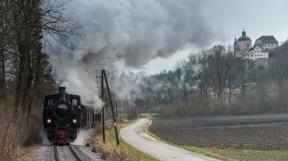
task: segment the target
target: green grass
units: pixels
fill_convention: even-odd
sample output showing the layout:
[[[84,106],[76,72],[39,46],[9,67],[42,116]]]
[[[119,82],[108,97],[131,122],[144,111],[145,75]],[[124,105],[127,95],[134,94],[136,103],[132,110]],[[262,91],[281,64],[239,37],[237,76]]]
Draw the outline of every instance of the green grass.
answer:
[[[203,148],[196,147],[190,146],[179,146],[178,144],[178,147],[180,147],[192,152],[198,153],[208,157],[214,158],[222,161],[231,161],[235,160],[227,156],[220,154],[222,153],[217,153],[213,151]]]
[[[141,152],[141,151],[138,150],[121,140],[120,141],[120,147],[137,158],[141,161],[157,161],[157,160],[146,154]],[[115,133],[113,128],[112,128],[106,131],[106,140],[111,143],[116,144]],[[119,129],[120,129],[133,123],[135,121],[129,121],[129,122],[123,125],[120,125]]]
[[[235,159],[235,160],[246,161],[288,161],[288,150],[248,150],[230,149],[226,149],[208,148],[204,148],[207,150],[220,155]]]

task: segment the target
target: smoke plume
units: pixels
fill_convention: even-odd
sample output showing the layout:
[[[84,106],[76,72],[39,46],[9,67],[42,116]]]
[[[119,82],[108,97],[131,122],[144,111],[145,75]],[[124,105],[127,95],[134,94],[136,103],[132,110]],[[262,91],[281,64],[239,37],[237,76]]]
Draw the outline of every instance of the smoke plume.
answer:
[[[59,0],[55,0],[51,3],[63,3],[64,11],[64,15],[80,26],[80,35],[70,35],[65,41],[69,48],[56,42],[51,43],[56,52],[50,56],[56,81],[61,85],[67,86],[68,92],[78,93],[85,102],[99,103],[96,80],[95,82],[95,77],[100,74],[99,69],[108,68],[119,62],[123,62],[127,67],[140,68],[147,63],[157,57],[168,57],[184,46],[190,44],[202,47],[206,46],[213,42],[217,36],[213,30],[203,12],[200,1],[190,0]]]

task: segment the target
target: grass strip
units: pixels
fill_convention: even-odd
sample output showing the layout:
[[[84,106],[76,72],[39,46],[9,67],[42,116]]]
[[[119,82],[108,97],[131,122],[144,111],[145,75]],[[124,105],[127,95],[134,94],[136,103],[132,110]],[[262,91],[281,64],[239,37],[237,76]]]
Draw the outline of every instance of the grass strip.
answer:
[[[235,149],[225,149],[211,148],[207,148],[207,150],[211,151],[214,153],[215,153],[233,158],[236,160],[247,161],[288,161],[288,150],[253,150]]]

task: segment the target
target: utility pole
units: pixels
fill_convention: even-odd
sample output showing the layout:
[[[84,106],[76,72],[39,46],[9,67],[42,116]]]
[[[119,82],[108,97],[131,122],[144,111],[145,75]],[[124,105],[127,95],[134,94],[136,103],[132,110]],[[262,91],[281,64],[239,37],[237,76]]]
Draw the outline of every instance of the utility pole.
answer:
[[[102,132],[103,142],[105,142],[105,120],[104,118],[105,112],[104,113],[105,109],[106,104],[104,104],[104,83],[103,74],[101,74],[101,97],[102,101],[101,116],[102,128]]]
[[[112,114],[113,124],[115,132],[115,134],[117,145],[121,144],[120,143],[118,134],[117,125],[116,119],[115,116],[113,104],[111,95],[109,86],[107,78],[105,71],[106,70],[102,70],[102,77],[105,81],[105,86],[106,84],[107,91],[109,98],[110,106]]]
[[[112,114],[113,123],[114,131],[115,129],[115,134],[117,145],[120,145],[119,137],[118,135],[117,124],[115,116],[113,103],[111,95],[109,86],[107,78],[105,71],[106,70],[102,70],[101,73],[101,87],[102,87],[101,91],[102,91],[101,93],[102,101],[104,101],[104,80],[105,82],[105,86],[106,84],[107,91],[109,98],[110,106]],[[104,117],[104,108],[106,105],[102,107],[102,118],[103,134],[103,140],[105,143],[105,134]]]
[[[117,120],[118,117],[118,102],[116,100],[115,105],[115,116]]]

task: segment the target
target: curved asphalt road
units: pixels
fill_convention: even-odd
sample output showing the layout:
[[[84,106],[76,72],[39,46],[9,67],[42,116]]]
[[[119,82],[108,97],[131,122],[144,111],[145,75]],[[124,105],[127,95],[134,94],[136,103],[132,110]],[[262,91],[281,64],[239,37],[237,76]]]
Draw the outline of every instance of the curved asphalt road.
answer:
[[[163,161],[218,161],[215,159],[211,158],[195,153],[164,143],[157,140],[146,133],[143,130],[148,121],[147,117],[139,120],[135,123],[124,128],[120,130],[120,135],[123,141],[124,141],[130,145],[143,152],[151,156],[156,159]]]

